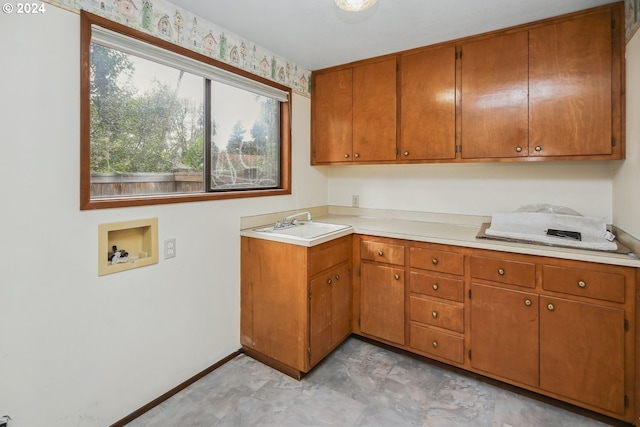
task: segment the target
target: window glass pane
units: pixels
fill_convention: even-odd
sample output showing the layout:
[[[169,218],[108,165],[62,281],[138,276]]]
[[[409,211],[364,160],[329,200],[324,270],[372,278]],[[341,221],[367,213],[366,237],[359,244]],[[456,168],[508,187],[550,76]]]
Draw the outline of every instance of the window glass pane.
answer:
[[[211,158],[211,189],[220,191],[235,189],[278,188],[280,184],[280,102],[274,99],[218,82],[211,82]]]
[[[90,114],[91,199],[99,198],[162,194],[203,192],[204,128],[203,116],[204,78],[97,44],[91,43]]]

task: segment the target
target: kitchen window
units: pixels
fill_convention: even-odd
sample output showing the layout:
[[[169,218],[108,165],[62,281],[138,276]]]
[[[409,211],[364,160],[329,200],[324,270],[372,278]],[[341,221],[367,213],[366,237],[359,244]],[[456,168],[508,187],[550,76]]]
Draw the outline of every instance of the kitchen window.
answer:
[[[290,114],[290,89],[152,36],[88,13],[81,11],[81,209],[89,209],[290,194]]]

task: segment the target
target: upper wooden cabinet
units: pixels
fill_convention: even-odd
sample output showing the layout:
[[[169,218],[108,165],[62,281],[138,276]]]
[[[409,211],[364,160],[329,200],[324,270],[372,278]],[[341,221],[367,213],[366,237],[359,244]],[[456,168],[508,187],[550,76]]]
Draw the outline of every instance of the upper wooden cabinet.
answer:
[[[528,153],[528,35],[526,31],[502,35],[486,39],[464,43],[461,49],[461,154],[463,159],[473,159],[503,157],[526,157]]]
[[[619,2],[520,26],[359,62],[317,71],[312,74],[312,164],[440,162],[581,160],[624,159],[624,5]]]
[[[454,159],[456,154],[455,145],[455,135],[456,55],[455,46],[445,46],[443,47],[406,55],[400,56],[400,118],[399,160]]]
[[[396,58],[384,60],[313,75],[312,124],[313,145],[311,152],[311,164],[321,164],[361,162],[375,162],[396,161]]]
[[[612,25],[623,25],[622,21],[616,24],[610,9],[602,12],[536,28],[529,31],[529,117],[531,155],[538,156],[611,155],[613,151],[612,140],[612,43]]]

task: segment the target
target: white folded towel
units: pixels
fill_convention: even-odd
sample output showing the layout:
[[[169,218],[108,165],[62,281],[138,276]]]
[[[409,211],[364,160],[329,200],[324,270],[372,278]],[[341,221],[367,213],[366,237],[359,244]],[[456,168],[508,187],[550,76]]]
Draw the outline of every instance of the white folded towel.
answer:
[[[490,227],[485,230],[486,235],[505,238],[521,240],[551,245],[565,246],[575,248],[609,251],[617,249],[617,244],[606,239],[606,224],[597,218],[572,215],[554,214],[534,212],[515,212],[511,213],[493,213]],[[582,240],[578,241],[573,239],[546,235],[548,229],[554,229],[580,232]]]

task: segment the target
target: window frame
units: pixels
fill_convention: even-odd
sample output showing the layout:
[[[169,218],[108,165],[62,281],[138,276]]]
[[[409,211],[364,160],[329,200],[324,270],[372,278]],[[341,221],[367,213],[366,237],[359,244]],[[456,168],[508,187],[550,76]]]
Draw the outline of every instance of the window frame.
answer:
[[[222,62],[137,30],[85,11],[81,11],[80,64],[80,78],[80,210],[86,210],[203,201],[282,195],[291,194],[291,138],[292,92],[291,88],[250,73]],[[92,25],[98,26],[195,60],[205,64],[278,89],[288,93],[289,102],[280,102],[280,184],[278,188],[213,191],[204,190],[197,193],[178,193],[128,196],[99,199],[91,199],[91,177],[90,156],[91,152],[90,127],[90,80]],[[210,171],[203,170],[205,182],[209,181]],[[204,140],[205,145],[211,141]]]

